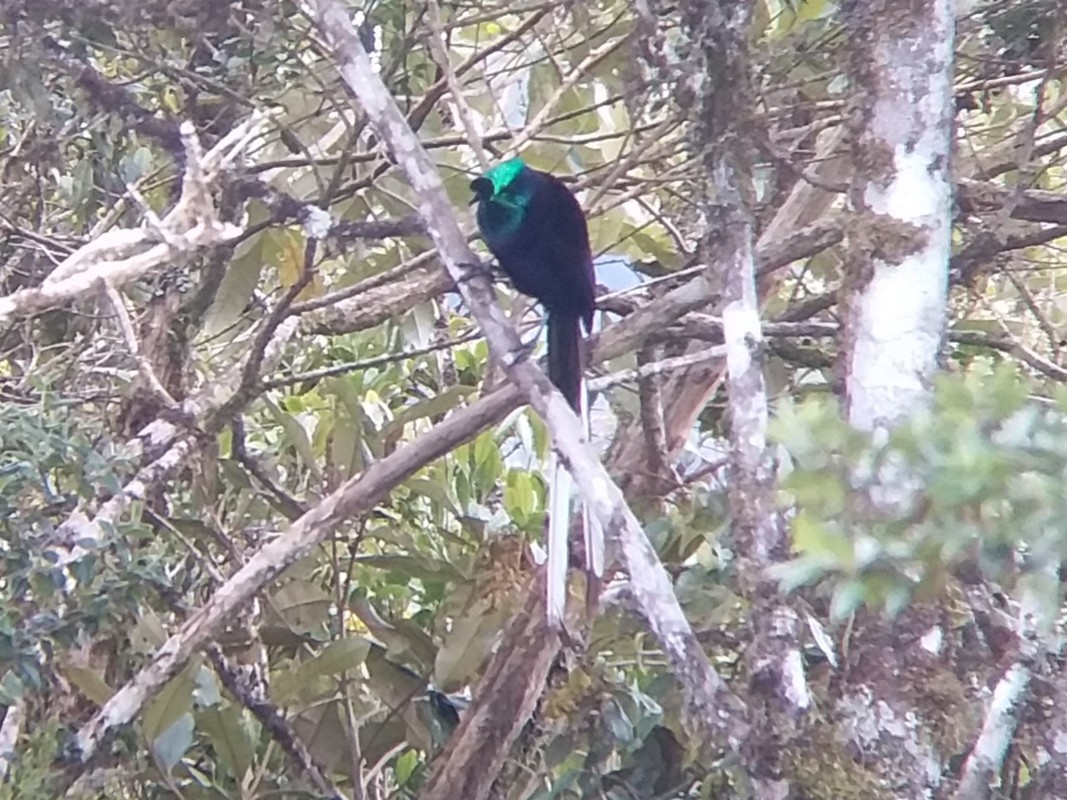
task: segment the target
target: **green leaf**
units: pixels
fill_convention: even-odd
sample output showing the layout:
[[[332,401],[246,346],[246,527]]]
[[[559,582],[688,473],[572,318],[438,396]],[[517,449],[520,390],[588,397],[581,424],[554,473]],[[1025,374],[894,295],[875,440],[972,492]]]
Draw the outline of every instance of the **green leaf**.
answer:
[[[493,608],[488,599],[482,599],[468,608],[463,616],[453,619],[452,628],[437,655],[434,666],[434,684],[442,692],[454,691],[469,682],[483,663],[497,641],[500,627],[507,615],[502,607]]]
[[[459,385],[454,385],[426,400],[422,400],[404,408],[382,429],[382,437],[389,449],[394,448],[402,435],[406,425],[420,419],[442,415],[453,409],[461,402],[476,391],[475,387]]]
[[[87,667],[77,666],[71,663],[63,664],[61,669],[62,673],[85,697],[98,706],[102,706],[113,696],[114,691],[104,679],[100,671]]]
[[[203,665],[195,673],[196,688],[193,694],[193,698],[196,705],[201,708],[216,706],[221,702],[220,685],[216,673]]]
[[[369,679],[368,683],[372,691],[391,709],[398,709],[426,690],[426,680],[408,669],[388,659],[383,648],[372,646],[366,658],[366,663]]]
[[[521,470],[509,470],[504,490],[503,501],[505,510],[509,517],[520,527],[526,527],[530,518],[535,512],[537,505],[537,492],[535,488],[534,480],[529,473]]]
[[[185,713],[168,726],[163,732],[152,741],[152,752],[163,771],[169,773],[178,763],[192,744],[195,725],[192,713]]]
[[[466,578],[451,564],[442,560],[436,559],[429,555],[417,555],[384,554],[376,555],[358,556],[358,562],[364,565],[398,573],[405,576],[426,581],[461,581]]]
[[[838,12],[838,4],[827,0],[804,0],[795,6],[798,22],[802,22],[815,21],[830,18]]]
[[[159,617],[149,608],[142,609],[137,621],[129,635],[131,650],[136,653],[152,653],[167,640],[167,633]]]
[[[263,233],[238,246],[235,257],[230,260],[215,299],[204,318],[204,334],[210,339],[226,334],[231,337],[238,331],[231,328],[242,317],[257,285],[264,266],[267,260],[264,256],[264,248],[270,245],[269,237]],[[264,208],[257,203],[251,203],[249,224],[264,221],[268,216]]]
[[[313,706],[300,712],[293,720],[294,729],[307,748],[315,763],[330,772],[350,763],[351,750],[350,743],[351,732],[343,717],[344,713],[339,701],[331,699],[318,702]]]
[[[349,636],[330,643],[323,651],[311,659],[302,663],[294,669],[290,669],[274,678],[271,687],[272,698],[279,704],[286,705],[302,697],[313,696],[319,693],[322,678],[332,678],[357,667],[364,662],[371,646],[368,640],[358,636]]]
[[[447,510],[455,517],[460,518],[463,514],[453,500],[449,488],[438,481],[420,477],[408,479],[404,484],[414,495],[424,497],[428,499]]]
[[[364,599],[353,598],[351,605],[354,611],[376,639],[384,644],[390,660],[415,665],[419,671],[425,670],[435,657],[436,648],[432,639],[421,627],[412,621],[400,618],[390,621],[383,619],[372,605]],[[368,657],[368,664],[383,653],[378,652],[381,648],[373,647]]]
[[[330,432],[329,449],[330,463],[343,479],[349,478],[360,470],[362,461],[359,457],[360,429],[358,425],[353,423],[347,415],[336,420]]]
[[[771,565],[768,570],[771,577],[780,582],[783,591],[790,592],[802,586],[810,585],[823,578],[828,572],[827,568],[821,559],[810,557],[800,557],[784,563]]]
[[[317,480],[322,480],[316,456],[307,432],[302,423],[291,414],[287,413],[274,404],[264,398],[264,403],[285,432],[283,445],[291,445],[300,456],[306,467],[310,470]]]
[[[299,634],[305,634],[317,630],[327,620],[332,600],[318,585],[309,581],[296,579],[283,584],[273,595],[267,607],[267,618],[277,620],[279,616],[289,629]]]
[[[234,778],[237,783],[241,783],[254,763],[256,734],[249,714],[240,706],[234,703],[228,703],[222,707],[218,706],[200,711],[196,716],[197,727],[207,738],[215,752]]]
[[[835,588],[831,602],[830,613],[831,620],[837,622],[843,621],[857,610],[864,601],[866,593],[862,580],[857,579],[850,579],[842,582]]]
[[[397,783],[400,787],[404,787],[409,781],[420,761],[420,759],[416,751],[409,749],[398,757],[394,764],[393,775]]]
[[[793,539],[794,549],[800,554],[819,559],[829,567],[844,568],[852,563],[853,549],[851,539],[832,523],[824,523],[806,511],[798,512],[793,521]]]
[[[200,668],[200,660],[197,658],[190,661],[182,671],[164,686],[154,699],[149,704],[142,716],[141,723],[145,736],[153,742],[182,717],[193,709],[193,693],[196,687],[194,672]]]
[[[306,678],[311,679],[316,677],[338,675],[363,663],[371,647],[371,643],[363,637],[350,635],[331,643],[315,658],[301,668],[301,672]]]

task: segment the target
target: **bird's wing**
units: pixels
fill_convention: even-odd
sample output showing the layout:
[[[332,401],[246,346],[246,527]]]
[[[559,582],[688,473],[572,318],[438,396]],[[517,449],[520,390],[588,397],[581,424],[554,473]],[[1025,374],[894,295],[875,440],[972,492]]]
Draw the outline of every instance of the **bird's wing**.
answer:
[[[580,249],[582,274],[571,276],[574,281],[573,290],[576,294],[575,310],[580,312],[588,331],[591,325],[595,302],[595,277],[589,240],[588,225],[583,211],[578,201],[565,184],[550,175],[541,191],[545,192],[548,201],[544,207],[553,209],[550,232],[546,243],[553,258],[553,267],[572,262],[576,246]]]

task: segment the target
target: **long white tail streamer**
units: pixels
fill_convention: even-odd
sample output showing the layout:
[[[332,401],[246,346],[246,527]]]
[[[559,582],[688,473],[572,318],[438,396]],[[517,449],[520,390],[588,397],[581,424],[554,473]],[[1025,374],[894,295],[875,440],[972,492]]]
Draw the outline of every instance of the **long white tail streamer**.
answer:
[[[603,577],[605,554],[604,532],[598,517],[591,514],[588,504],[583,503],[583,525],[586,565],[587,571],[598,579]],[[581,385],[581,417],[585,434],[587,440],[591,440],[590,401],[586,382],[583,377]]]
[[[547,542],[546,608],[549,624],[558,629],[562,629],[565,615],[567,588],[567,574],[569,563],[569,541],[573,479],[569,472],[562,467],[554,449],[549,458],[549,520]],[[590,513],[588,506],[583,503],[583,532],[587,573],[600,580],[604,573],[605,550],[603,529],[598,518]],[[587,439],[590,435],[589,400],[584,379],[581,388],[581,416]]]
[[[570,502],[572,479],[568,471],[562,467],[553,449],[549,462],[549,517],[547,551],[546,596],[546,613],[550,625],[559,630],[563,629],[567,590],[567,575],[569,555]]]

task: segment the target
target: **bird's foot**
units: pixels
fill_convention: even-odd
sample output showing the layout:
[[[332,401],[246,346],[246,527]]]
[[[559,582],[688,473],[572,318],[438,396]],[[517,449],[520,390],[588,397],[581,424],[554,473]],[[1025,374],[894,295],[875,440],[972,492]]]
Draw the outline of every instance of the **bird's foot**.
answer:
[[[471,263],[465,262],[459,265],[462,269],[462,273],[458,281],[460,283],[466,283],[479,278],[487,280],[491,283],[495,281],[497,273],[490,265],[480,261]]]
[[[507,351],[503,360],[505,368],[510,368],[529,359],[535,350],[537,342],[535,341],[529,344],[521,342],[517,346]]]

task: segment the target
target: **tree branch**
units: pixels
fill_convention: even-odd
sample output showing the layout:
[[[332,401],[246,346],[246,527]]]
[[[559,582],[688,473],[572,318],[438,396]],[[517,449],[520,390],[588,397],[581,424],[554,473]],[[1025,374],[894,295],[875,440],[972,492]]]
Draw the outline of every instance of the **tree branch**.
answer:
[[[148,228],[116,229],[105,233],[76,250],[59,264],[40,286],[21,289],[0,299],[0,326],[13,319],[44,311],[93,292],[100,281],[117,288],[143,275],[154,268],[185,258],[197,251],[226,243],[238,237],[243,229],[219,220],[213,198],[220,176],[266,122],[266,116],[257,114],[217,143],[208,153],[203,154],[191,123],[183,123],[180,129],[185,150],[185,169],[180,200],[166,216]]]
[[[705,738],[723,747],[735,747],[748,729],[739,713],[742,704],[713,670],[680,609],[669,578],[621,494],[584,438],[579,420],[541,370],[523,357],[519,337],[495,302],[491,287],[483,277],[470,275],[469,265],[477,263],[456,220],[436,169],[373,68],[344,8],[333,0],[310,0],[306,5],[331,50],[342,77],[407,176],[418,199],[418,208],[444,264],[486,337],[491,354],[545,422],[556,449],[571,472],[588,507],[614,539],[621,562],[629,572],[638,606],[659,640],[684,691],[690,722],[703,728]]]
[[[274,580],[289,566],[304,556],[340,524],[369,511],[398,483],[409,477],[426,464],[476,436],[483,426],[513,407],[519,396],[516,389],[508,387],[455,412],[423,436],[398,449],[348,481],[261,549],[244,565],[158,649],[151,662],[109,700],[77,734],[67,756],[76,763],[74,772],[84,767],[119,729],[132,721],[145,705],[182,667],[191,655],[206,643],[252,596]]]

